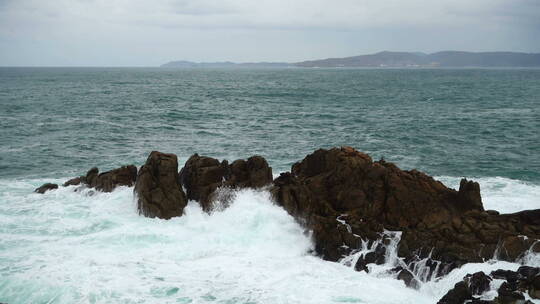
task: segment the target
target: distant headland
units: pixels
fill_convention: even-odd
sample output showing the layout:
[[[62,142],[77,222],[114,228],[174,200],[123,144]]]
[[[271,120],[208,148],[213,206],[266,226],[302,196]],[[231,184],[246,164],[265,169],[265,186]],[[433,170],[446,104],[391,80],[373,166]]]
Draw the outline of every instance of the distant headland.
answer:
[[[298,62],[294,63],[278,62],[259,62],[245,63],[223,62],[206,62],[172,61],[162,65],[160,67],[175,68],[255,68],[312,67],[330,67],[334,68],[345,67],[418,67],[540,67],[540,53],[500,52],[474,52],[452,51],[445,51],[428,54],[417,52],[396,52],[385,51],[373,54],[339,58],[331,58]]]

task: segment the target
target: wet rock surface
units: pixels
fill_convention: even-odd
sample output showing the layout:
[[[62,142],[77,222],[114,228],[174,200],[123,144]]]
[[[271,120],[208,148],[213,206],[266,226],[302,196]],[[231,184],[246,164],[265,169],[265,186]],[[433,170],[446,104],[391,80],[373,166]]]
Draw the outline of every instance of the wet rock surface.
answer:
[[[48,191],[58,189],[58,185],[56,184],[50,183],[46,183],[41,186],[35,189],[34,192],[41,194],[43,194]]]
[[[414,274],[410,271],[401,267],[397,268],[399,269],[394,269],[398,274],[396,278],[404,282],[406,286],[412,288],[417,289],[420,287],[420,283],[416,278]]]
[[[465,276],[462,281],[458,282],[437,304],[489,303],[496,304],[504,304],[533,303],[529,300],[526,300],[526,295],[533,299],[540,299],[540,268],[526,266],[522,266],[517,271],[503,270],[495,270],[488,276],[483,272],[479,272]],[[482,294],[491,289],[490,285],[493,280],[504,280],[498,288],[494,299],[486,300],[481,298]]]
[[[164,219],[169,219],[173,217],[182,216],[184,207],[187,205],[187,200],[179,181],[177,156],[173,154],[169,154],[153,151],[149,156],[145,164],[141,167],[137,176],[134,192],[137,196],[137,204],[139,213],[147,217],[156,217]]]
[[[117,186],[134,186],[137,176],[137,167],[133,165],[129,165],[101,173],[97,167],[91,168],[86,175],[70,179],[63,184],[64,187],[74,185],[84,185],[90,188],[94,188],[99,191],[106,192],[112,192]]]
[[[443,274],[468,262],[481,262],[494,256],[497,252],[500,259],[514,261],[522,256],[540,236],[540,210],[530,210],[507,215],[484,211],[478,183],[462,179],[458,191],[449,188],[425,174],[416,170],[402,170],[393,164],[383,160],[373,161],[370,156],[349,147],[343,147],[327,150],[321,148],[292,166],[291,172],[282,173],[275,181],[271,191],[276,201],[309,229],[313,231],[316,252],[326,260],[337,261],[344,256],[360,249],[362,240],[374,241],[381,238],[385,231],[402,231],[397,253],[407,265],[428,261],[435,277]],[[368,262],[364,256],[364,264],[379,263],[377,258],[370,257]],[[358,265],[357,270],[364,270],[366,265]]]
[[[179,173],[179,178],[181,183],[186,190],[187,198],[199,202],[205,211],[210,211],[212,208],[212,202],[217,199],[224,199],[218,195],[226,195],[226,191],[215,191],[221,188],[225,189],[254,188],[259,188],[272,183],[272,171],[265,159],[260,156],[253,156],[245,160],[237,160],[229,164],[227,160],[220,161],[211,157],[201,156],[194,154],[188,160],[185,165]]]

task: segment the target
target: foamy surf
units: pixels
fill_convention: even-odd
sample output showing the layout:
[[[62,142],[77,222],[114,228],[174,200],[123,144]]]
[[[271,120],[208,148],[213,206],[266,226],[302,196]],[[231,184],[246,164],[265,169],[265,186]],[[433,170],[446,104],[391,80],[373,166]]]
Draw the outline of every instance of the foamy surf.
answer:
[[[30,192],[44,180],[0,180],[0,302],[13,303],[157,303],[418,303],[434,303],[468,273],[501,269],[517,270],[520,264],[492,260],[479,264],[468,264],[451,272],[441,279],[423,282],[418,290],[408,288],[386,271],[396,265],[396,258],[390,259],[387,264],[376,266],[369,274],[356,271],[345,263],[326,262],[311,254],[312,246],[309,234],[285,211],[273,203],[267,191],[239,190],[229,208],[209,214],[203,212],[196,202],[189,202],[184,216],[167,221],[138,216],[131,188],[122,187],[110,193],[101,193],[88,190],[74,192],[74,187],[61,188],[41,195]],[[507,181],[504,187],[491,187],[481,178],[484,202],[489,209],[494,209],[498,198],[510,193],[512,187],[517,187],[523,200],[523,209],[537,208],[535,199],[527,200],[523,188],[530,192],[531,198],[540,190],[538,186]],[[540,266],[537,257],[528,257],[526,264]]]

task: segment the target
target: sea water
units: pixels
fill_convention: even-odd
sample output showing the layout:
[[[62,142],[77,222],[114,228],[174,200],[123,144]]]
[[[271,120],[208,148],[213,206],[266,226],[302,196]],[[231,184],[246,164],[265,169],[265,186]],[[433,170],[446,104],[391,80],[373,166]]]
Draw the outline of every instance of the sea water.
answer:
[[[356,272],[345,257],[340,263],[325,262],[313,255],[310,234],[272,201],[267,191],[240,190],[229,208],[209,214],[203,212],[196,202],[189,202],[184,216],[166,221],[138,216],[131,188],[121,187],[110,193],[74,192],[71,186],[40,195],[31,191],[46,181],[60,183],[95,166],[105,170],[130,163],[141,165],[151,150],[177,153],[181,167],[192,152],[232,160],[258,154],[265,156],[276,173],[291,170],[289,166],[317,148],[349,145],[407,169],[416,168],[436,177],[450,187],[457,188],[462,176],[480,182],[485,208],[508,212],[540,208],[540,154],[539,141],[540,70],[393,70],[331,69],[205,70],[61,68],[0,68],[0,302],[13,303],[434,303],[468,273],[498,269],[517,269],[521,264],[496,261],[466,265],[441,279],[422,283],[418,290],[408,288],[387,271],[396,260],[374,267],[370,273]],[[540,267],[538,256],[530,254],[521,263]]]

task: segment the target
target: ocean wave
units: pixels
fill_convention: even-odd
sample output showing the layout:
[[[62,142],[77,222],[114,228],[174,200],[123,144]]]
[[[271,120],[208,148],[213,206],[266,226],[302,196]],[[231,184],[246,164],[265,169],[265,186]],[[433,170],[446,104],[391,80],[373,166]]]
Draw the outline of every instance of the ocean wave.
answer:
[[[196,202],[189,202],[183,217],[166,220],[145,218],[137,214],[132,188],[121,187],[110,193],[102,193],[89,190],[74,192],[75,186],[65,187],[41,195],[30,192],[45,180],[39,179],[26,180],[0,180],[0,303],[141,303],[224,303],[434,303],[467,273],[481,270],[488,271],[501,268],[515,270],[520,264],[494,261],[478,264],[468,264],[453,271],[442,279],[424,282],[418,290],[408,288],[387,271],[393,264],[375,266],[379,269],[370,273],[357,272],[343,263],[326,262],[312,255],[313,245],[308,234],[285,210],[274,204],[267,191],[244,190],[236,192],[233,203],[227,208],[207,215]],[[502,179],[479,179],[485,195],[484,202],[492,207],[494,199],[513,192],[511,188],[536,192],[535,186],[503,179],[503,187],[494,186]],[[535,206],[535,200],[526,202],[526,196],[521,196],[524,207]],[[539,261],[531,258],[528,263],[540,267]]]

